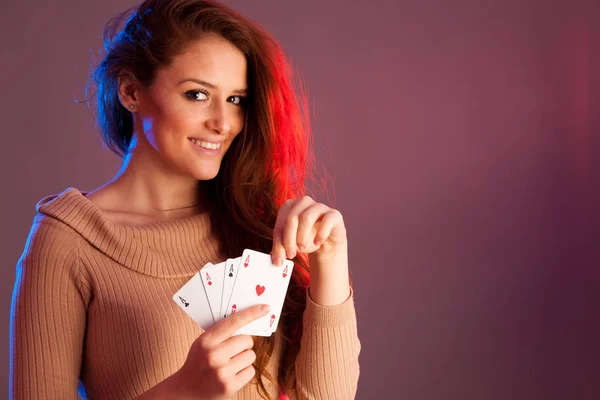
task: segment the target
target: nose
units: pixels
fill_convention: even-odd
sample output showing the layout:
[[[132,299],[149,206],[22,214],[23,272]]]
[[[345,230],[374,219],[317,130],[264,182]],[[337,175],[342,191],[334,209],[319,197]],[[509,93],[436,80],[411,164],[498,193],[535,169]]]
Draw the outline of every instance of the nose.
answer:
[[[226,108],[227,104],[223,104],[220,102],[212,102],[210,109],[210,115],[207,121],[208,128],[220,134],[224,134],[228,133],[231,129],[231,124],[228,117]]]

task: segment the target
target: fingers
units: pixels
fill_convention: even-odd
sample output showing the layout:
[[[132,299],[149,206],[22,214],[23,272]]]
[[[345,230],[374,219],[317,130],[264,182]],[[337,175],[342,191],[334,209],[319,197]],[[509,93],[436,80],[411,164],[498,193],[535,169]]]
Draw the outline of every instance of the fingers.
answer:
[[[296,236],[294,242],[298,247],[298,252],[311,252],[317,249],[314,241],[317,230],[317,221],[327,214],[330,209],[329,207],[321,203],[314,203],[314,204],[305,209],[299,217],[299,224]],[[284,237],[284,243],[286,243],[286,239]]]
[[[309,253],[315,252],[327,238],[329,233],[331,232],[332,226],[327,226],[322,230],[322,221],[328,218],[327,223],[331,225],[331,217],[328,217],[334,210],[324,204],[315,202],[310,196],[305,196],[299,200],[289,200],[285,202],[279,212],[274,230],[273,249],[271,253],[274,264],[279,266],[283,264],[283,259],[286,258],[290,259],[295,257],[298,252]]]
[[[274,264],[278,266],[283,265],[283,260],[287,259],[287,255],[283,243],[283,229],[287,221],[289,213],[294,205],[294,200],[291,199],[284,202],[277,214],[277,220],[273,229],[273,248],[271,251],[271,258]]]
[[[253,348],[254,342],[252,338],[248,335],[237,335],[226,340],[214,348],[207,352],[206,362],[211,368],[216,369],[226,366],[229,367],[231,360],[235,358],[238,355]],[[241,367],[232,372],[234,374],[238,372],[244,367]]]
[[[249,365],[249,366],[240,371],[236,376],[236,377],[240,383],[241,383],[240,388],[242,387],[253,378],[255,374],[255,370],[253,366],[254,365]]]
[[[330,209],[323,217],[320,224],[319,228],[314,238],[314,242],[322,243],[328,238],[330,238],[333,229],[340,220],[342,220],[342,216],[340,212],[334,209]]]
[[[291,211],[286,222],[282,228],[282,240],[281,238],[282,245],[285,251],[285,257],[290,259],[294,258],[297,252],[296,240],[296,236],[298,228],[299,222],[297,211],[293,213]]]
[[[256,355],[254,351],[249,349],[238,354],[229,361],[228,367],[236,374],[238,373],[247,367],[253,364],[256,359]]]
[[[298,229],[299,217],[306,208],[315,203],[313,199],[308,196],[305,196],[298,200],[288,200],[283,204],[278,213],[277,220],[274,228],[273,239],[273,248],[271,253],[274,265],[282,266],[284,258],[293,259],[297,253],[296,236]]]
[[[229,338],[223,342],[215,349],[216,357],[221,360],[227,362],[234,357],[242,352],[253,348],[254,342],[251,336],[247,335],[238,335]]]
[[[264,316],[268,313],[269,309],[268,305],[256,305],[237,312],[220,321],[201,335],[199,339],[201,339],[205,347],[211,348],[223,342],[232,336],[237,330],[251,322]]]
[[[251,380],[255,373],[254,367],[251,364],[257,359],[253,350],[246,350],[233,358],[224,366],[213,369],[220,387],[223,388],[224,393],[229,397],[238,391]]]
[[[273,233],[273,247],[271,252],[272,262],[277,266],[281,266],[284,260],[287,256],[282,240],[283,236],[283,229],[285,225],[290,211],[294,204],[294,200],[286,200],[280,208],[277,218]]]

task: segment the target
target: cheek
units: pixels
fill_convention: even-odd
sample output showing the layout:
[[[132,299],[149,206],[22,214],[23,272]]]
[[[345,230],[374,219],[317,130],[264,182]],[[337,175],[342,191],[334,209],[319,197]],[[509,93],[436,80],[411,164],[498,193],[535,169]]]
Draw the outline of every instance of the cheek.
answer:
[[[185,140],[194,133],[202,122],[201,116],[196,113],[189,112],[182,109],[177,110],[163,110],[163,112],[157,115],[155,120],[156,124],[154,128],[157,141],[164,145],[170,146]]]
[[[198,112],[197,110],[190,110],[183,107],[177,109],[171,109],[164,113],[163,117],[163,121],[164,125],[169,126],[172,131],[187,131],[188,137],[191,128],[196,127],[196,130],[202,120],[202,116]]]
[[[196,110],[183,100],[169,91],[157,91],[152,94],[152,108],[151,112],[154,122],[157,137],[162,136],[174,137],[179,133],[182,135],[186,133],[189,137],[190,127],[197,123],[200,119]],[[163,136],[163,132],[169,134]]]

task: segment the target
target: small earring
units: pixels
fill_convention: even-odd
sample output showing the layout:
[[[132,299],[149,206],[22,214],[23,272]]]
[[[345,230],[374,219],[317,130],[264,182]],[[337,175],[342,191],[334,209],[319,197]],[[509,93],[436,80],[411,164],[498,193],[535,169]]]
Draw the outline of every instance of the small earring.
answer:
[[[132,104],[128,106],[130,107],[129,108],[132,110],[134,110],[136,107],[136,105]]]

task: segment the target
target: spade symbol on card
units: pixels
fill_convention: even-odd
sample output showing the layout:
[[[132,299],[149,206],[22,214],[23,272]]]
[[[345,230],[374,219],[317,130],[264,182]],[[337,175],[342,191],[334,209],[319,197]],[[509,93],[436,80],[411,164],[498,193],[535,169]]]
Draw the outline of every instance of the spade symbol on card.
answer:
[[[264,293],[265,289],[265,286],[257,285],[256,286],[256,292],[258,296],[260,296]]]
[[[249,254],[244,262],[244,267],[248,267],[249,263],[249,260],[250,256]]]
[[[231,266],[229,272],[228,276],[231,278],[233,277],[233,266]]]
[[[180,300],[184,305],[186,307],[190,306],[189,305],[189,302],[188,302],[180,296],[178,296]]]
[[[283,277],[285,278],[287,276],[288,272],[288,266],[286,265],[283,272]]]

